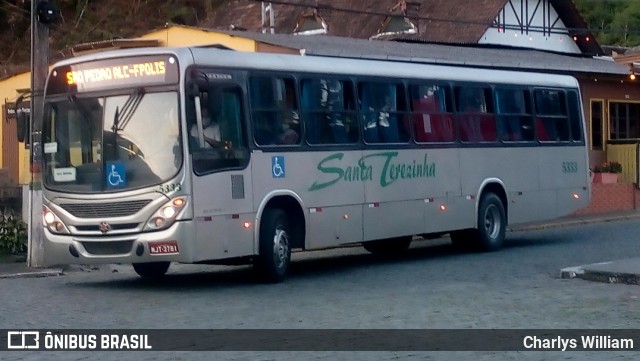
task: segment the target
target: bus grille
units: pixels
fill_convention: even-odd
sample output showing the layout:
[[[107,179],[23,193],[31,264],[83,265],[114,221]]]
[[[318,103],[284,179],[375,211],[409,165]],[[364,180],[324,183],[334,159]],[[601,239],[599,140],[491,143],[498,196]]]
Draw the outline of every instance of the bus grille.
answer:
[[[131,240],[129,241],[121,241],[99,242],[82,242],[83,246],[88,253],[95,255],[110,255],[127,254],[132,250],[133,241]]]
[[[60,206],[65,210],[74,216],[80,218],[96,218],[119,217],[127,216],[135,214],[152,201],[150,200],[140,200],[136,201],[114,202],[101,203],[71,204],[61,204]]]
[[[110,224],[110,230],[108,231],[121,230],[135,230],[139,225],[139,223],[131,223],[127,224]],[[75,227],[78,231],[85,232],[99,232],[100,230],[100,226],[98,225],[87,225],[85,226],[75,226]]]

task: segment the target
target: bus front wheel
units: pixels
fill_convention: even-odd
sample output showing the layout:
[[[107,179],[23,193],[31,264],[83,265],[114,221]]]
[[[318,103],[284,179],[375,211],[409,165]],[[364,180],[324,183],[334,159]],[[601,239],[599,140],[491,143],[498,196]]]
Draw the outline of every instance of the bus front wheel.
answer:
[[[253,265],[259,273],[259,276],[268,282],[275,283],[282,282],[286,275],[290,263],[291,255],[291,244],[290,239],[291,231],[288,218],[285,212],[280,209],[265,209],[260,226],[259,239],[259,255]]]
[[[150,279],[154,278],[158,278],[164,276],[168,270],[171,262],[152,262],[150,263],[133,263],[133,267],[136,273],[141,277]]]

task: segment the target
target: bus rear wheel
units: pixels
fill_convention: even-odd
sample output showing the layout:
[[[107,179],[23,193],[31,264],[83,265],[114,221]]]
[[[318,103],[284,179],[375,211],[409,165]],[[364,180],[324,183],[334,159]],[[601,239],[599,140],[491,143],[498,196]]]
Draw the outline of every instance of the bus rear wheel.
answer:
[[[133,267],[136,273],[140,276],[148,279],[159,278],[165,275],[168,270],[170,266],[170,262],[153,262],[151,263],[133,263]]]
[[[502,248],[504,241],[506,229],[506,215],[502,201],[495,193],[487,193],[481,198],[478,210],[477,228],[455,231],[450,233],[452,243],[458,248],[465,250],[488,252],[498,251]]]
[[[401,253],[407,250],[411,243],[412,239],[411,235],[406,237],[400,237],[388,239],[379,240],[363,242],[362,244],[365,249],[369,252],[373,254],[380,255],[396,255]]]
[[[476,231],[476,240],[480,251],[488,252],[499,251],[502,247],[504,242],[506,229],[506,215],[502,201],[495,193],[488,193],[481,198],[480,204],[478,210],[478,227]]]
[[[261,222],[259,236],[259,255],[255,261],[254,266],[260,277],[267,282],[274,283],[282,282],[285,278],[290,263],[291,255],[291,244],[290,239],[291,231],[288,218],[284,211],[278,208],[265,210]]]

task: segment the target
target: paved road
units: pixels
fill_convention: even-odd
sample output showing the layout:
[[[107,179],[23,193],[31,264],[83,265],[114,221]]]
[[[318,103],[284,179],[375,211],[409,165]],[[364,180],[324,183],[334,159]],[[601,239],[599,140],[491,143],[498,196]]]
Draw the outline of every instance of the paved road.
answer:
[[[1,299],[0,328],[325,328],[559,328],[640,328],[640,286],[609,284],[559,278],[560,268],[631,257],[640,257],[640,221],[623,221],[543,230],[508,233],[508,244],[502,252],[487,254],[458,254],[444,241],[417,242],[405,257],[388,260],[377,258],[358,248],[295,254],[291,277],[284,283],[276,285],[255,284],[247,268],[227,268],[207,266],[174,266],[165,282],[159,284],[142,282],[128,266],[116,266],[113,271],[80,272],[53,278],[0,280]],[[74,360],[103,359],[160,360],[225,359],[252,360],[347,359],[351,360],[390,359],[539,360],[567,359],[584,360],[637,359],[636,353],[620,353],[431,353],[408,352],[386,353],[278,353],[236,352],[212,354],[191,352],[173,353],[10,353],[0,356],[1,360],[26,360],[55,359]]]

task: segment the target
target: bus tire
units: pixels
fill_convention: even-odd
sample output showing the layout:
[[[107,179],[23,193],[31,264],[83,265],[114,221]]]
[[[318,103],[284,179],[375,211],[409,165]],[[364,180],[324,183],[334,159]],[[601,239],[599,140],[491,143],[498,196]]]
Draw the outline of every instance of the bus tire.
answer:
[[[506,229],[506,213],[501,199],[495,193],[488,193],[482,196],[478,209],[477,229],[474,229],[476,245],[479,251],[490,252],[499,251],[502,247],[504,242]]]
[[[282,282],[285,278],[291,259],[291,244],[290,240],[291,232],[287,215],[282,209],[272,208],[264,211],[260,225],[259,240],[259,255],[255,261],[254,266],[260,277],[265,281],[271,283],[275,283]]]
[[[150,279],[163,277],[168,270],[170,266],[170,262],[152,262],[150,263],[134,263],[132,264],[135,271],[138,275],[144,278]]]
[[[362,242],[364,249],[373,254],[380,255],[396,255],[405,252],[410,246],[412,239],[411,235],[405,237],[401,237],[386,239],[372,241]]]

